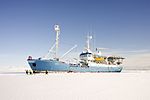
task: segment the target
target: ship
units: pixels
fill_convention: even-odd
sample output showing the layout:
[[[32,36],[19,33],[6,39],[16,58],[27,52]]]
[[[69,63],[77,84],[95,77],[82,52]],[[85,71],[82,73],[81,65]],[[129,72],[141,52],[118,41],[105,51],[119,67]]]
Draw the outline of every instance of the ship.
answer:
[[[56,34],[56,39],[54,44],[47,54],[43,57],[37,58],[38,59],[33,59],[32,56],[29,56],[27,60],[29,65],[32,70],[26,70],[27,75],[28,73],[33,74],[31,73],[45,72],[46,74],[49,72],[99,72],[121,72],[123,68],[123,61],[125,58],[118,56],[103,56],[101,52],[101,48],[96,48],[96,52],[92,52],[92,51],[90,48],[90,41],[92,38],[93,37],[89,35],[87,36],[86,47],[84,47],[84,50],[80,53],[79,58],[79,59],[76,63],[66,62],[61,60],[61,56],[59,59],[58,54],[59,42],[60,30],[60,26],[58,25],[54,25],[54,27]],[[66,54],[70,53],[73,49],[77,47],[77,45],[76,45],[73,47],[63,55],[63,58]],[[55,56],[53,58],[49,58],[48,56],[53,53],[54,53]],[[54,52],[51,51],[53,50]]]

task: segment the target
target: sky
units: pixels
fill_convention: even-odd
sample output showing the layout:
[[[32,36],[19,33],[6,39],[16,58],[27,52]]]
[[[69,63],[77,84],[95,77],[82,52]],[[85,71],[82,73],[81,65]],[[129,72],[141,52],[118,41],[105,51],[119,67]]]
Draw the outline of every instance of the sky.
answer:
[[[147,63],[147,59],[150,59],[150,44],[149,46],[150,38],[150,0],[0,0],[0,47],[1,45],[0,54],[0,67],[24,66],[28,66],[26,59],[30,55],[36,58],[40,57],[46,54],[55,41],[55,36],[54,25],[59,24],[61,29],[60,42],[60,48],[59,50],[61,55],[75,44],[79,45],[75,52],[81,53],[84,48],[87,34],[91,34],[93,37],[93,48],[100,47],[105,48],[109,48],[107,51],[103,50],[104,54],[108,54],[124,56],[126,59],[126,66],[135,66],[135,63],[138,63],[141,58],[142,60],[142,65],[146,63],[147,66],[150,66],[150,63]],[[141,66],[140,63],[136,65]]]

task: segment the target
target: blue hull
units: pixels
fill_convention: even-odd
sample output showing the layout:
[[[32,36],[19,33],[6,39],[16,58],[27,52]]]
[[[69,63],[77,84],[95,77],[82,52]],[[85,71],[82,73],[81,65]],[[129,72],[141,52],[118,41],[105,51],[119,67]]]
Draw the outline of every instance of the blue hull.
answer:
[[[117,65],[115,66],[109,66],[111,65],[105,66],[94,66],[82,67],[79,65],[73,65],[73,64],[71,65],[60,61],[54,60],[45,60],[35,59],[31,59],[33,60],[28,60],[28,62],[30,66],[33,71],[56,71],[71,72],[121,72],[122,68],[122,67]]]

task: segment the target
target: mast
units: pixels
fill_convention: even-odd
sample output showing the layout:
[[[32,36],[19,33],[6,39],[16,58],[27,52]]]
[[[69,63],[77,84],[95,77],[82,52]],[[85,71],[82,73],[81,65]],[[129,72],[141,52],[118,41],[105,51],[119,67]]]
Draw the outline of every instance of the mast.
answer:
[[[93,37],[88,35],[87,38],[87,42],[86,40],[87,44],[87,50],[90,50],[90,41],[92,38]]]
[[[55,58],[58,58],[58,54],[57,56],[58,52],[59,41],[60,29],[59,25],[55,25],[54,28],[56,32],[56,41],[55,54]]]

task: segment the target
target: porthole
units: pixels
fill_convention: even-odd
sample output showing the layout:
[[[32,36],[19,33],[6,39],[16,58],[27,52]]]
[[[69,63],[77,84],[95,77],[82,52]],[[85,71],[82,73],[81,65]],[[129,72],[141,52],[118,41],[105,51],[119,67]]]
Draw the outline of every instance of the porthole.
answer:
[[[36,67],[36,63],[32,63],[33,66]]]

